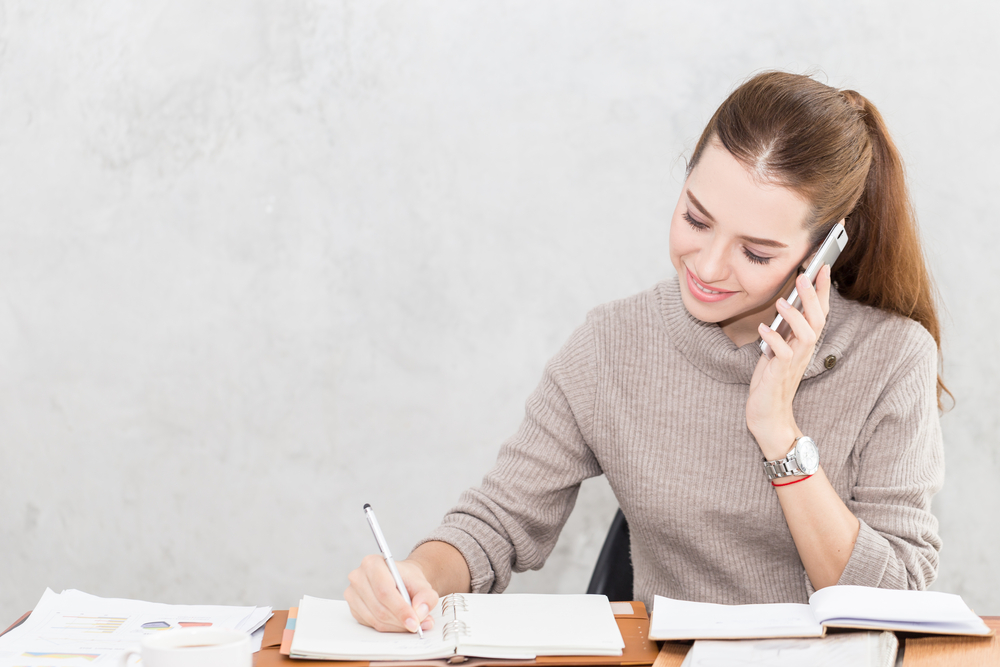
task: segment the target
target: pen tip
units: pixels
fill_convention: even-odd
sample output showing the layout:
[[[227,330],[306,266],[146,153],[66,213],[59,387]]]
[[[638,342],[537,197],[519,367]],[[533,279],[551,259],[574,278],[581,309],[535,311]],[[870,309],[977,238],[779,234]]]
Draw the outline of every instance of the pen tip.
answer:
[[[366,503],[365,503],[363,507],[363,510],[366,510],[370,508],[371,507],[370,504]]]

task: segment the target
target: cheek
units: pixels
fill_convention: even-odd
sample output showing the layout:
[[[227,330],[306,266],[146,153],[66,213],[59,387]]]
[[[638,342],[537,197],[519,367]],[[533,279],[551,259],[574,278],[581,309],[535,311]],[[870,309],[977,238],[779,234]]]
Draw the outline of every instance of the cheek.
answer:
[[[749,295],[756,300],[762,303],[778,296],[789,277],[793,269],[786,269],[786,267],[762,267],[752,266],[743,268],[740,275],[741,284]]]
[[[691,229],[689,224],[679,215],[675,215],[671,222],[669,234],[669,244],[671,257],[676,261],[678,258],[691,252],[697,247],[697,239],[693,237],[695,232]]]

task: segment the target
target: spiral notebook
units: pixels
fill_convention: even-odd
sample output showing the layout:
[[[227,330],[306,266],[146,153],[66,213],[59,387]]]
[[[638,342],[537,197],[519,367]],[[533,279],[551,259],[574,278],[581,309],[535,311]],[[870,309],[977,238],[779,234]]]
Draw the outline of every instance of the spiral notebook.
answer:
[[[617,656],[622,654],[624,643],[608,599],[597,595],[466,594],[444,596],[433,611],[435,628],[424,633],[424,639],[410,633],[381,633],[360,624],[352,617],[346,602],[305,596],[300,603],[290,653],[293,658],[329,660],[425,660],[457,656],[529,660],[539,656]]]

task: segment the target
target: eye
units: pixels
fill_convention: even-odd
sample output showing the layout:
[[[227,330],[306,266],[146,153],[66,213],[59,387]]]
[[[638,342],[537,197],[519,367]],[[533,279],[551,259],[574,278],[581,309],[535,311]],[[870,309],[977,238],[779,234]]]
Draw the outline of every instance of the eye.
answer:
[[[696,220],[687,210],[681,215],[690,225],[693,229],[701,231],[702,230],[708,229],[708,226],[705,224]]]
[[[755,254],[746,248],[744,246],[743,252],[747,259],[752,263],[760,265],[764,265],[768,264],[771,259],[770,257],[763,257]]]

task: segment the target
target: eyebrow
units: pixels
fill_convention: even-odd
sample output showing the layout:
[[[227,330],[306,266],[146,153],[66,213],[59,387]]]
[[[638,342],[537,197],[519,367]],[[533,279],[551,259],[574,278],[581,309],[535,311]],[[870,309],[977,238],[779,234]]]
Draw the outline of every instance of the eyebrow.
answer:
[[[739,238],[750,243],[767,247],[780,248],[787,248],[788,245],[775,240],[746,236],[740,236]],[[686,192],[691,204],[703,215],[712,222],[717,222],[714,218],[700,202],[690,190],[689,188]]]

